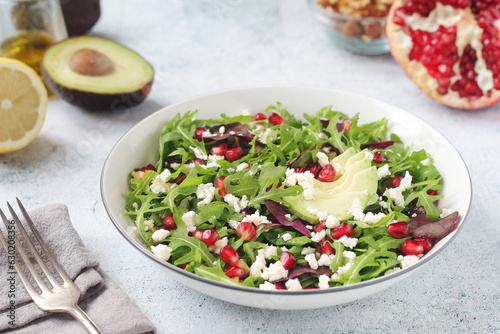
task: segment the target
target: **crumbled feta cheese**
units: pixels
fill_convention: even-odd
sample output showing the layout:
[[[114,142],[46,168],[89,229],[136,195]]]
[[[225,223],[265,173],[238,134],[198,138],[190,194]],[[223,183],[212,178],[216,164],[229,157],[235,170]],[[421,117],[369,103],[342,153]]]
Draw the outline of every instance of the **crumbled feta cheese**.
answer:
[[[286,242],[292,239],[292,235],[290,233],[286,233],[282,235],[282,239]]]
[[[401,193],[411,187],[412,177],[407,170],[404,177],[401,181],[399,186],[395,188],[389,188],[385,190],[398,206],[404,206],[404,197]]]
[[[236,230],[238,226],[240,223],[239,221],[231,220],[230,219],[228,223],[229,225],[232,229]]]
[[[363,206],[362,206],[360,201],[359,198],[356,197],[353,201],[351,207],[348,212],[349,213],[353,215],[353,219],[359,221],[363,221],[363,220],[365,216]]]
[[[209,155],[208,157],[207,164],[205,165],[201,165],[199,166],[205,169],[210,168],[217,168],[217,170],[220,166],[217,162],[217,161],[226,159],[225,158],[224,156],[214,155]]]
[[[311,240],[317,243],[318,243],[323,239],[325,238],[326,234],[326,230],[322,230],[318,232],[311,232]]]
[[[370,225],[378,222],[387,215],[384,215],[386,214],[380,212],[380,213],[375,214],[372,212],[367,212],[364,218],[363,217],[363,222],[364,222]]]
[[[269,259],[273,256],[277,256],[277,247],[273,245],[267,245],[262,249],[263,251],[263,253],[266,259]]]
[[[192,232],[196,230],[195,220],[197,216],[196,212],[192,211],[189,211],[184,214],[181,217],[187,228],[188,232]]]
[[[173,188],[178,185],[174,183],[168,183],[167,181],[170,177],[171,176],[171,172],[167,169],[165,169],[161,174],[157,175],[150,186],[151,191],[154,193],[158,194],[164,192],[168,192]]]
[[[317,262],[319,266],[330,266],[330,265],[333,261],[335,257],[335,255],[334,254],[330,255],[323,253],[320,257]]]
[[[276,134],[272,129],[268,128],[267,128],[264,132],[258,135],[258,139],[261,143],[266,144],[269,139],[272,142],[276,140],[277,139],[277,135]]]
[[[343,257],[347,258],[349,262],[354,262],[356,258],[356,254],[354,252],[350,251],[343,251],[343,254],[342,252]]]
[[[270,291],[277,290],[275,285],[274,284],[267,281],[265,281],[265,282],[259,285],[259,289],[266,290]]]
[[[319,220],[326,220],[327,218],[327,211],[321,211],[315,208],[309,207],[306,208],[307,212],[308,212],[318,217]]]
[[[394,267],[394,268],[387,270],[384,274],[384,276],[387,275],[394,273],[401,270],[401,268],[399,267]]]
[[[225,126],[220,126],[219,128],[219,132],[221,135],[225,133]]]
[[[156,246],[151,246],[151,250],[154,255],[158,258],[164,261],[168,261],[168,260],[170,257],[172,250],[171,248],[164,244],[159,244]]]
[[[252,265],[250,267],[250,275],[257,277],[260,277],[262,272],[266,267],[266,261],[263,249],[259,249],[257,254],[256,259]]]
[[[152,239],[157,242],[163,241],[165,239],[169,236],[170,236],[170,232],[168,230],[164,229],[158,229],[160,230],[156,230],[152,235]]]
[[[248,222],[252,223],[256,226],[258,226],[262,224],[266,224],[270,223],[267,219],[267,217],[265,216],[261,216],[259,212],[255,212],[254,214],[248,215],[243,218],[242,222]]]
[[[444,208],[443,208],[440,215],[440,218],[444,218],[454,212],[448,209]]]
[[[207,138],[217,136],[217,134],[213,134],[208,130],[202,132],[202,136],[203,138]]]
[[[352,267],[354,263],[355,262],[348,262],[343,266],[342,266],[339,268],[338,269],[336,274],[337,274],[341,277],[347,273]]]
[[[232,194],[226,194],[226,196],[224,196],[224,201],[230,205],[234,208],[235,212],[239,213],[242,210],[246,208],[248,204],[248,200],[246,195],[244,195],[241,199],[236,196]]]
[[[170,168],[171,168],[175,171],[179,169],[181,166],[181,164],[179,163],[172,163],[170,164]]]
[[[320,275],[318,279],[319,281],[319,285],[318,285],[320,289],[325,289],[329,288],[330,277],[324,274],[322,275]]]
[[[378,180],[380,180],[385,177],[391,175],[390,171],[389,170],[389,166],[390,165],[386,164],[377,169],[377,174]]]
[[[306,260],[311,268],[315,270],[318,269],[319,265],[317,259],[316,261],[316,257],[314,253],[310,253],[312,254],[307,254],[304,259]]]
[[[338,242],[342,243],[344,246],[352,249],[353,248],[357,245],[358,240],[359,239],[355,238],[348,237],[345,235],[338,239]]]
[[[268,280],[272,281],[287,277],[288,273],[288,269],[287,271],[283,266],[282,262],[278,261],[277,262],[270,264],[268,268],[267,268],[262,272],[261,276],[264,280]]]
[[[318,162],[321,167],[323,167],[328,164],[329,164],[329,156],[322,152],[318,152],[316,155],[317,159],[318,157]]]
[[[219,254],[220,250],[228,244],[228,239],[227,237],[223,237],[215,242],[213,245],[208,248],[209,250],[217,254]]]
[[[154,221],[150,219],[145,219],[144,224],[143,222],[144,227],[144,231],[148,231],[154,227]]]
[[[299,280],[296,278],[292,279],[289,279],[285,284],[288,290],[293,291],[298,291],[302,290],[302,287]]]
[[[333,165],[335,172],[341,175],[345,174],[345,172],[343,166],[339,163],[333,163]]]
[[[328,215],[330,216],[327,216],[325,223],[326,228],[333,229],[338,227],[339,225],[340,227],[340,223],[339,219],[338,219],[332,215]]]
[[[387,209],[388,207],[387,203],[384,201],[380,201],[379,204],[381,207]]]
[[[312,254],[316,252],[316,249],[311,247],[304,247],[301,251],[301,255],[305,255]]]
[[[241,171],[245,169],[249,166],[248,163],[242,162],[244,163],[240,163],[236,168],[237,173],[239,171]]]
[[[181,169],[182,171],[182,173],[187,174],[185,175],[189,174],[190,171],[195,168],[197,164],[193,163],[195,162],[190,162],[192,163],[182,165]]]
[[[138,205],[135,201],[132,205],[132,206],[136,212],[138,209]]]
[[[370,152],[370,151],[366,151],[364,152],[365,156],[365,157],[370,158],[368,159],[373,160],[374,156],[373,153]]]
[[[285,214],[285,218],[288,220],[290,220],[292,217],[292,215],[290,214]]]
[[[201,149],[197,147],[189,146],[189,149],[191,149],[197,158],[201,159],[202,160],[207,160],[208,157],[207,156]]]
[[[198,199],[202,199],[202,201],[198,202],[197,207],[200,207],[208,204],[213,200],[215,192],[215,188],[213,184],[211,183],[204,183],[206,184],[202,184],[198,185],[196,192],[196,195]]]
[[[400,255],[396,258],[401,262],[401,268],[404,269],[411,266],[415,264],[419,261],[420,258],[418,256],[414,255],[410,255],[402,256],[404,255]]]
[[[314,200],[314,174],[308,171],[301,173],[295,173],[295,169],[290,169],[288,168],[285,174],[286,177],[284,182],[286,186],[292,186],[297,184],[301,186],[304,190],[301,195],[303,199],[310,200]]]

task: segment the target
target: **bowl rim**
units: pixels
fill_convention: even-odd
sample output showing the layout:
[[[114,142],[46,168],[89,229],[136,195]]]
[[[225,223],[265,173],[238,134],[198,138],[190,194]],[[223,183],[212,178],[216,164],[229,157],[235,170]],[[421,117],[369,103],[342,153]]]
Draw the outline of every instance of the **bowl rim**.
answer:
[[[358,17],[350,16],[337,12],[328,9],[318,4],[316,0],[307,0],[312,8],[312,9],[325,16],[331,19],[336,19],[350,21],[348,20],[360,21],[383,22],[387,21],[388,16],[378,17],[369,16],[363,17]]]
[[[193,279],[204,284],[214,285],[220,288],[255,294],[279,295],[283,294],[293,296],[338,293],[367,287],[400,277],[416,271],[435,257],[451,244],[463,226],[470,210],[473,194],[471,175],[463,157],[451,142],[440,132],[431,125],[412,113],[383,101],[363,95],[341,90],[335,89],[301,85],[259,85],[257,86],[248,86],[229,89],[220,89],[186,98],[162,108],[141,120],[123,134],[113,146],[105,160],[100,177],[100,188],[101,198],[106,212],[115,227],[130,244],[148,258],[173,271],[189,279]],[[470,190],[469,199],[464,213],[460,212],[460,220],[456,229],[447,236],[448,240],[441,247],[431,254],[426,254],[421,260],[407,268],[382,276],[348,285],[331,287],[326,289],[305,289],[297,291],[281,290],[266,290],[255,287],[239,286],[217,281],[186,271],[170,263],[157,258],[143,246],[137,244],[121,226],[112,213],[104,191],[105,185],[104,178],[109,165],[112,153],[128,134],[140,125],[154,118],[159,114],[166,112],[188,102],[192,102],[219,95],[238,92],[250,91],[258,89],[290,89],[322,91],[345,95],[351,98],[362,99],[394,108],[423,123],[441,136],[447,144],[451,146],[462,162],[467,174],[467,179]]]

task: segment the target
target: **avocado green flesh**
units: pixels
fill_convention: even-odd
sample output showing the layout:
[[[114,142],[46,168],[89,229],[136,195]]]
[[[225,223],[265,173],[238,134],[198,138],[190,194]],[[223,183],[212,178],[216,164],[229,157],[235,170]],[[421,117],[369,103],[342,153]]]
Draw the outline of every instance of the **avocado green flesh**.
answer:
[[[314,180],[314,199],[306,200],[301,195],[282,198],[288,205],[289,210],[298,217],[313,224],[317,223],[319,219],[317,215],[309,213],[310,209],[321,211],[326,211],[328,215],[332,215],[339,219],[347,220],[354,216],[349,212],[355,199],[359,200],[362,207],[366,208],[368,201],[377,191],[378,185],[377,168],[371,164],[371,159],[365,155],[365,150],[357,153],[353,149],[342,154],[333,159],[331,163],[339,163],[344,170],[344,174],[336,181],[327,183]]]
[[[56,84],[66,88],[81,91],[100,94],[118,94],[135,92],[141,89],[152,81],[154,76],[153,68],[140,55],[129,49],[117,43],[107,39],[91,36],[81,36],[67,39],[48,48],[43,58],[42,65],[45,72]],[[100,76],[93,76],[83,75],[70,70],[69,63],[72,56],[76,51],[86,48],[95,50],[103,54],[109,58],[114,65],[114,71],[106,75]]]

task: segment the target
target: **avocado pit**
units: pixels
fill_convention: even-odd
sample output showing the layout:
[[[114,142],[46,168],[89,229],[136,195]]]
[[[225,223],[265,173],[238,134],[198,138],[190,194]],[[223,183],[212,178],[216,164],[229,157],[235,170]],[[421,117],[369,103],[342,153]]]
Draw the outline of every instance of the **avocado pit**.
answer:
[[[94,76],[103,76],[112,73],[114,70],[114,65],[110,59],[107,56],[100,52],[92,49],[87,48],[83,48],[76,51],[71,57],[69,62],[69,66],[71,70],[75,72],[83,75]]]

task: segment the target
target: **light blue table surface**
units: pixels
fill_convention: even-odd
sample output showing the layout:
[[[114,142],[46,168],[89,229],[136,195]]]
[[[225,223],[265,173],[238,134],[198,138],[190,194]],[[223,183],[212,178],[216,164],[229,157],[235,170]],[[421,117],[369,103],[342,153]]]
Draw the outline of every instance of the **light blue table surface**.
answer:
[[[333,43],[310,14],[305,1],[239,0],[188,1],[132,0],[102,0],[102,16],[91,33],[113,39],[139,52],[154,66],[157,75],[151,93],[143,105],[118,113],[98,113],[84,111],[58,99],[49,102],[46,122],[40,135],[24,150],[0,156],[0,207],[5,208],[5,201],[20,197],[29,209],[56,202],[68,204],[73,223],[87,247],[98,257],[102,267],[136,303],[158,328],[158,333],[400,333],[500,333],[500,177],[500,105],[481,111],[463,111],[451,109],[436,103],[420,92],[390,55],[374,56],[359,56],[342,49]],[[226,89],[271,84],[303,85],[339,89],[369,96],[400,107],[428,122],[450,140],[463,157],[470,171],[474,194],[471,211],[465,225],[451,245],[414,275],[384,292],[352,303],[328,308],[303,311],[269,311],[234,305],[211,298],[189,289],[168,277],[155,274],[153,261],[148,261],[122,238],[110,221],[101,202],[99,184],[101,170],[107,155],[117,140],[140,120],[163,107],[204,93]]]

